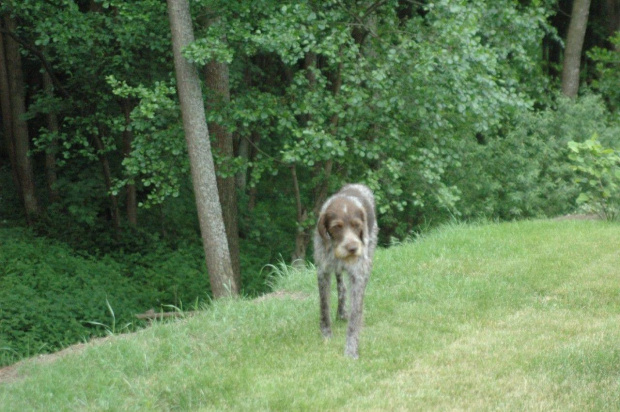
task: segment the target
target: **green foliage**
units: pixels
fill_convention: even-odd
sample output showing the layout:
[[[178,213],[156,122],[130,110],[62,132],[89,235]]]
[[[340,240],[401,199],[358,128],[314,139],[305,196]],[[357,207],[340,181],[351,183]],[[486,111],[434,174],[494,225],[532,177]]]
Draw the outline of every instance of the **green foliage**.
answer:
[[[225,25],[221,24],[211,24],[204,36],[189,45],[183,50],[183,54],[190,62],[202,65],[212,61],[216,61],[224,63],[231,63],[233,59],[233,52],[223,40],[226,35]]]
[[[53,231],[53,226],[58,228],[70,237],[75,236],[82,231],[81,239],[83,248],[87,246],[86,239],[93,237],[89,233],[97,228],[101,229],[106,223],[101,221],[99,215],[107,210],[110,200],[105,196],[106,192],[105,186],[99,169],[100,165],[80,162],[73,162],[64,169],[68,173],[63,173],[56,182],[56,188],[61,195],[60,200],[50,205],[47,212],[50,221],[46,222],[50,227],[46,230]],[[74,170],[77,165],[81,166],[81,171]],[[67,228],[71,228],[71,233],[67,233]]]
[[[394,0],[368,7],[364,3],[346,1],[258,2],[233,3],[212,0],[193,3],[197,24],[197,40],[183,52],[191,60],[201,65],[213,59],[228,63],[231,71],[231,104],[215,104],[207,118],[228,127],[240,139],[260,137],[260,145],[248,159],[216,158],[222,175],[230,176],[241,170],[249,170],[249,187],[261,186],[269,199],[275,196],[273,180],[287,180],[292,164],[296,167],[304,207],[312,209],[314,190],[325,178],[321,169],[327,160],[335,164],[328,183],[333,190],[344,181],[365,181],[376,191],[384,236],[405,237],[411,230],[429,221],[441,221],[460,215],[463,190],[448,173],[461,165],[465,143],[477,134],[496,135],[518,113],[528,109],[547,89],[539,62],[542,37],[555,35],[547,20],[552,9],[535,2],[527,6],[508,0],[497,2],[442,1],[409,7],[405,14],[398,12],[404,5]],[[92,161],[105,154],[117,160],[113,166],[116,181],[111,194],[122,196],[122,188],[129,183],[137,183],[142,206],[149,207],[179,196],[188,167],[173,89],[168,82],[170,67],[167,26],[161,19],[162,4],[151,1],[137,4],[112,1],[103,3],[103,12],[85,12],[73,5],[61,11],[47,5],[40,18],[33,18],[34,3],[26,2],[17,10],[33,19],[33,36],[50,54],[57,69],[93,87],[80,93],[80,107],[88,108],[88,116],[68,114],[58,137],[43,133],[38,139],[40,150],[47,150],[54,138],[61,143],[63,161]],[[64,30],[63,20],[83,28],[85,47],[67,47],[75,33]],[[118,154],[124,130],[134,133],[131,153],[121,158]],[[131,120],[128,125],[115,106],[117,99],[133,104]],[[84,67],[74,66],[95,50],[106,59]],[[105,152],[94,151],[90,139],[95,133],[105,139]],[[86,214],[89,222],[102,213],[95,208]],[[153,75],[152,61],[164,63]],[[302,226],[312,226],[312,212]],[[85,206],[67,205],[76,210]]]
[[[107,80],[115,95],[127,99],[137,99],[138,103],[132,111],[130,124],[117,123],[115,129],[119,133],[127,129],[133,133],[131,152],[122,160],[124,177],[117,180],[113,190],[114,195],[118,194],[127,183],[139,184],[140,189],[147,198],[138,205],[147,208],[161,203],[168,198],[179,196],[182,184],[189,172],[189,162],[186,149],[186,145],[179,117],[179,106],[175,99],[175,89],[163,82],[157,82],[150,88],[143,86],[132,87],[110,75]]]
[[[142,132],[136,142],[136,155],[126,160],[129,164],[127,173],[123,173],[122,164],[124,154],[124,131],[134,126],[127,124],[124,114],[125,107],[133,105],[133,96],[148,88],[141,84],[147,84],[155,90],[152,94],[162,96],[163,103],[156,101],[161,106],[169,105],[169,89],[163,81],[170,78],[170,45],[165,3],[154,0],[129,3],[122,1],[94,1],[87,4],[66,0],[44,4],[30,0],[22,2],[11,2],[5,5],[17,18],[21,26],[19,34],[26,43],[33,45],[41,52],[56,78],[61,79],[62,91],[55,87],[54,98],[42,92],[35,94],[33,103],[29,107],[29,117],[33,118],[50,113],[58,116],[60,129],[56,134],[42,129],[33,139],[36,152],[55,152],[58,173],[62,180],[59,184],[61,204],[53,204],[48,212],[54,214],[59,210],[69,212],[79,225],[86,224],[92,227],[106,222],[94,222],[107,212],[101,207],[109,197],[108,189],[116,196],[123,183],[132,182],[144,176],[144,184],[138,188],[146,192],[146,205],[159,202],[161,197],[178,195],[178,180],[185,164],[184,149],[177,144],[180,134],[175,126],[179,115],[169,116],[165,108],[153,108],[153,98],[147,98],[140,108],[143,118],[150,115],[151,126],[137,121],[136,129]],[[112,189],[102,183],[99,161],[107,159],[111,168],[110,172],[120,183]],[[128,92],[112,94],[108,79],[124,78],[123,87],[130,89],[127,84],[138,85],[133,95]],[[163,123],[168,134],[164,136],[153,134],[154,143],[150,149],[144,148],[144,135]],[[91,172],[86,182],[78,180],[78,175],[87,169]],[[169,143],[163,144],[163,137],[169,138]],[[171,188],[167,181],[172,181],[176,186]],[[80,190],[73,190],[72,185],[80,186]],[[77,192],[86,195],[82,200]],[[172,110],[177,108],[172,100]],[[104,147],[96,144],[99,139]]]
[[[596,47],[588,52],[588,57],[595,62],[595,67],[596,77],[592,82],[592,87],[604,96],[608,104],[613,111],[620,109],[620,87],[617,86],[620,84],[620,31],[617,31],[615,35],[610,38],[613,48],[609,48]]]
[[[150,302],[148,309],[153,307],[159,309],[165,305],[173,305],[180,308],[188,306],[197,301],[202,302],[209,300],[210,289],[205,267],[202,248],[199,243],[189,244],[180,244],[177,250],[172,250],[161,243],[153,243],[148,253],[120,253],[111,256],[122,268],[121,273],[139,287],[148,298]]]
[[[133,315],[151,309],[160,310],[168,305],[183,308],[198,302],[209,301],[208,277],[205,272],[202,248],[199,243],[180,245],[178,249],[172,250],[161,243],[148,242],[140,253],[119,252],[95,258],[85,253],[77,254],[66,246],[45,238],[38,238],[20,229],[0,229],[0,364],[9,363],[22,357],[57,350],[74,343],[106,333],[114,324],[116,333],[134,329],[138,324]]]
[[[595,212],[605,219],[614,220],[620,216],[620,153],[613,149],[603,147],[598,140],[598,136],[595,135],[583,142],[569,141],[568,146],[571,152],[569,157],[573,164],[572,168],[578,173],[575,180],[581,191],[577,200],[577,204]]]
[[[522,8],[513,2],[487,2],[441,1],[427,5],[425,18],[413,18],[405,23],[405,33],[387,31],[397,42],[382,58],[374,71],[379,82],[371,83],[376,90],[372,95],[381,116],[372,120],[384,133],[376,149],[383,161],[372,165],[367,173],[378,193],[385,223],[396,226],[395,234],[401,237],[415,227],[429,221],[436,222],[468,214],[464,207],[479,208],[479,204],[469,203],[468,182],[480,179],[476,173],[469,174],[466,181],[454,180],[451,171],[462,170],[462,163],[470,160],[469,156],[476,148],[469,144],[478,135],[496,136],[513,117],[528,110],[534,96],[544,89],[544,80],[534,64],[540,39],[548,29],[544,22],[546,11],[535,7]],[[482,168],[493,167],[495,163],[482,161],[475,166]],[[520,86],[527,76],[533,89]],[[376,48],[383,47],[378,40]]]
[[[92,321],[109,325],[110,321],[106,300],[116,309],[117,320],[121,323],[131,322],[131,314],[136,312],[147,303],[142,300],[144,293],[122,276],[120,266],[111,261],[98,261],[91,258],[76,257],[68,248],[44,239],[38,239],[16,229],[1,229],[0,234],[0,322],[0,348],[2,348],[1,363],[43,352],[53,351],[95,335],[101,334],[101,330],[88,323]]]
[[[329,176],[332,190],[345,181],[366,181],[376,192],[384,235],[404,237],[414,228],[429,220],[441,221],[458,215],[459,188],[450,181],[446,171],[459,166],[462,148],[457,142],[471,138],[477,133],[494,134],[517,113],[530,108],[533,98],[545,90],[546,83],[537,61],[540,55],[541,38],[553,32],[546,22],[549,10],[537,5],[521,6],[512,1],[490,2],[442,1],[422,6],[408,18],[399,17],[397,1],[384,2],[368,9],[362,3],[330,1],[318,3],[306,1],[248,3],[232,6],[220,4],[221,19],[215,29],[202,33],[193,48],[220,41],[224,26],[233,59],[230,66],[233,83],[231,103],[210,114],[244,138],[260,135],[260,151],[247,163],[254,186],[263,178],[267,192],[271,190],[271,176],[288,175],[291,164],[296,166],[303,204],[311,210],[313,191],[325,178],[321,170],[326,161],[333,162],[338,174]],[[210,10],[217,6],[208,1]]]
[[[220,177],[247,171],[247,184],[239,195],[244,294],[253,295],[266,291],[269,275],[259,268],[291,254],[293,236],[300,230],[311,231],[318,194],[326,183],[330,192],[347,181],[364,181],[376,192],[382,240],[405,238],[424,227],[456,218],[489,217],[503,219],[562,214],[574,210],[580,188],[574,184],[575,171],[569,166],[569,140],[578,143],[597,132],[603,146],[619,149],[618,121],[611,119],[600,99],[588,94],[574,103],[556,99],[549,91],[554,79],[543,71],[549,43],[559,39],[550,23],[555,1],[463,0],[358,2],[353,0],[232,2],[220,0],[192,1],[197,39],[182,52],[199,67],[212,60],[229,64],[231,102],[218,101],[209,96],[208,120],[227,127],[233,133],[236,149],[249,141],[247,155],[231,159],[214,153]],[[139,300],[148,306],[177,305],[208,297],[185,144],[176,98],[166,4],[159,0],[128,2],[124,0],[58,1],[23,0],[0,3],[0,11],[14,16],[19,25],[16,33],[26,46],[22,50],[27,77],[30,126],[37,177],[43,183],[43,152],[56,154],[59,201],[45,202],[46,216],[36,226],[37,233],[60,239],[85,256],[88,263],[74,263],[75,267],[101,264],[114,274],[111,283],[139,289]],[[613,111],[618,107],[618,53],[598,48],[591,53],[598,75],[592,86]],[[126,185],[135,184],[140,209],[138,228],[126,227],[123,214]],[[1,198],[2,215],[13,221],[19,206],[4,168]],[[53,97],[39,88],[42,55],[57,80]],[[298,223],[290,172],[295,169],[305,221]],[[118,202],[122,220],[120,234],[110,226],[110,195]],[[136,302],[109,302],[119,322]],[[48,113],[58,116],[60,130],[54,133],[41,127]],[[101,161],[109,162],[112,185],[101,174]],[[98,296],[98,313],[109,316],[104,299]]]
[[[574,211],[579,190],[574,184],[574,172],[569,163],[567,143],[572,140],[583,141],[583,137],[596,133],[609,142],[616,139],[619,125],[610,118],[600,97],[587,95],[575,101],[563,98],[557,98],[556,106],[538,112],[532,111],[522,113],[516,119],[515,125],[503,136],[488,138],[484,143],[461,141],[462,166],[449,172],[462,193],[459,208],[465,218],[482,216],[505,219],[541,216],[554,216]]]

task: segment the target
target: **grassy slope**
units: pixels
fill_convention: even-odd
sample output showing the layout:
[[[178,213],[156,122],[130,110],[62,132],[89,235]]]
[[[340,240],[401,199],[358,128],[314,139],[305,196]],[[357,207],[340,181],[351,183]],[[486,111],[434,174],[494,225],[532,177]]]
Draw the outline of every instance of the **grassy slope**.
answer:
[[[157,325],[133,335],[115,337],[49,363],[27,361],[19,365],[19,378],[0,384],[0,410],[168,410],[173,409],[234,410],[454,410],[620,410],[620,225],[601,222],[534,222],[444,228],[414,243],[379,251],[368,290],[360,361],[343,358],[345,323],[337,323],[332,341],[323,342],[318,330],[318,310],[314,274],[308,271],[294,272],[280,281],[280,289],[293,293],[255,301],[217,302],[208,311],[186,320]]]

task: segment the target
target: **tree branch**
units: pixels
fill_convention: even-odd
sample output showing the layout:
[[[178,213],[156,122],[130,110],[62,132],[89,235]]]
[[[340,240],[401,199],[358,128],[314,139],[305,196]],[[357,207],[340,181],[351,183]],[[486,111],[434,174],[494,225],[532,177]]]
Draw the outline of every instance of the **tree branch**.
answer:
[[[55,87],[62,96],[66,98],[70,98],[70,95],[58,79],[54,74],[51,65],[47,60],[42,52],[22,39],[14,33],[8,30],[0,28],[1,32],[9,36],[39,59],[45,70],[49,75]]]
[[[387,3],[387,0],[382,0],[376,2],[367,8],[365,13],[364,14],[364,18],[368,17],[372,12],[386,3]]]
[[[247,140],[250,145],[258,152],[262,154],[268,158],[279,164],[284,165],[290,166],[290,164],[283,161],[272,156],[263,150],[258,147],[249,137],[245,136],[241,136],[241,138]]]

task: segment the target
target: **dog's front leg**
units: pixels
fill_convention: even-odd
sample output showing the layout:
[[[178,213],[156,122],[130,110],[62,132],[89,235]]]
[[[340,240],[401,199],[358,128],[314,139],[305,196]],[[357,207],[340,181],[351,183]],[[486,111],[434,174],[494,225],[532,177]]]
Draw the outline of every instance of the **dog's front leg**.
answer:
[[[331,277],[331,273],[323,269],[319,268],[317,273],[320,302],[320,328],[322,333],[325,338],[331,338],[332,336],[330,314],[330,295]]]
[[[346,304],[346,293],[347,291],[346,284],[343,279],[342,272],[337,270],[336,275],[337,284],[338,300],[338,304],[337,315],[338,319],[345,320],[347,319]]]
[[[355,274],[350,276],[351,283],[350,288],[350,311],[347,331],[347,335],[345,349],[345,355],[355,359],[359,358],[359,353],[358,349],[359,343],[359,335],[362,327],[363,317],[363,303],[365,290],[368,279],[368,275]]]

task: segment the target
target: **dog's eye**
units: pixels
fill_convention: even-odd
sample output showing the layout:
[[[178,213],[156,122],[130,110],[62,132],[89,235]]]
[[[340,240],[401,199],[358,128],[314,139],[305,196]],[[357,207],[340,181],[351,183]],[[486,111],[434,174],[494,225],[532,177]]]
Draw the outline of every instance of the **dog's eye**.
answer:
[[[351,227],[356,231],[361,229],[362,227],[362,222],[358,220],[353,220],[351,223]]]
[[[330,225],[330,230],[337,231],[342,230],[343,226],[344,226],[343,223],[339,222],[337,222]]]
[[[363,236],[363,225],[361,221],[357,220],[353,220],[351,223],[351,226],[353,230],[357,233],[360,238],[364,237]]]

